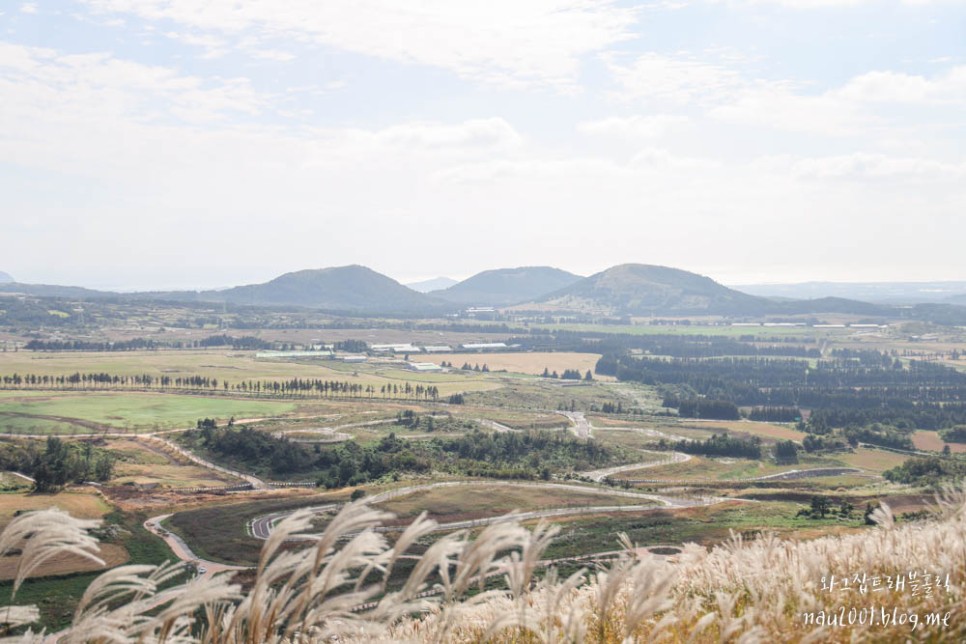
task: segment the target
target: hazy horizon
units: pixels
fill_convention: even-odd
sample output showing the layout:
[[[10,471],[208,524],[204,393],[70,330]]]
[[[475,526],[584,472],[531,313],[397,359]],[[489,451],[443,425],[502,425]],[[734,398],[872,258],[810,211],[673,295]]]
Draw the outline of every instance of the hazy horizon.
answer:
[[[66,281],[32,281],[24,279],[12,271],[2,271],[11,275],[18,283],[66,286],[75,286],[99,290],[129,292],[179,290],[192,291],[226,289],[242,285],[263,283],[284,274],[280,272],[261,278],[257,277],[247,281],[201,284],[185,283],[157,284],[146,286],[135,284],[117,285],[113,284],[85,283]],[[966,279],[880,280],[865,280],[805,279],[797,281],[738,281],[721,279],[716,275],[691,271],[706,276],[726,286],[733,288],[760,286],[805,285],[811,283],[850,284],[904,284],[953,283],[966,283]],[[407,285],[443,277],[450,278],[460,282],[483,271],[507,268],[517,268],[517,266],[492,266],[472,274],[439,274],[426,277],[402,278],[392,274],[382,273],[403,285]],[[299,268],[294,270],[306,270],[332,268],[328,266]],[[600,271],[582,274],[569,271],[582,277],[590,276]],[[691,270],[680,266],[670,266],[684,270]],[[570,270],[560,266],[552,266],[564,270]],[[533,266],[532,263],[520,266]]]
[[[553,0],[480,3],[433,0],[414,8],[383,0],[348,3],[242,3],[214,0],[201,9],[185,0],[13,2],[0,15],[0,191],[4,196],[0,269],[22,281],[124,289],[205,288],[262,282],[288,271],[360,263],[405,283],[444,275],[459,279],[490,268],[547,264],[586,276],[619,263],[659,264],[701,273],[725,284],[966,280],[960,244],[966,234],[966,46],[963,3],[940,0],[695,0],[639,2]]]

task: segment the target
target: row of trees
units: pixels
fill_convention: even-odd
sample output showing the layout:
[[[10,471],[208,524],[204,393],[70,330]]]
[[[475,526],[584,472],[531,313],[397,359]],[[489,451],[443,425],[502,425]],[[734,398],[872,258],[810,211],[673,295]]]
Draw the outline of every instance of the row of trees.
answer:
[[[77,373],[66,375],[28,374],[13,374],[0,376],[2,386],[16,388],[103,389],[161,389],[217,392],[218,391],[257,395],[280,396],[373,398],[377,396],[384,398],[399,398],[438,401],[440,394],[438,386],[410,382],[375,385],[333,380],[295,378],[286,380],[245,380],[235,383],[199,375],[187,376],[156,376],[149,374],[124,375],[104,373]]]
[[[737,457],[751,459],[760,459],[762,454],[761,447],[761,439],[757,437],[748,439],[732,437],[725,434],[715,434],[703,441],[697,440],[691,440],[669,441],[663,438],[655,444],[657,448],[663,450],[672,450],[691,454],[715,456]]]

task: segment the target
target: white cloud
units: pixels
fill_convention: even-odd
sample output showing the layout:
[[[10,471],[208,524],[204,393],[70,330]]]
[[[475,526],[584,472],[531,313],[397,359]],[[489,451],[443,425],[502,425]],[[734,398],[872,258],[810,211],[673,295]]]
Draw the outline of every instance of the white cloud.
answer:
[[[22,4],[19,9],[21,13],[28,14],[35,14],[39,11],[36,3],[28,2]]]
[[[672,114],[656,114],[654,115],[635,115],[628,117],[612,117],[591,121],[585,121],[577,124],[577,131],[585,135],[620,138],[657,138],[688,123],[689,119],[684,116]]]
[[[0,106],[0,126],[9,126],[12,119],[26,115],[39,116],[34,112],[39,108],[43,118],[72,119],[89,117],[108,120],[120,117],[140,121],[174,120],[201,123],[221,120],[232,114],[257,114],[266,106],[266,100],[256,95],[248,80],[243,78],[204,80],[198,77],[181,75],[170,68],[142,64],[116,58],[106,53],[96,53],[63,55],[53,50],[0,42],[0,93],[5,97]],[[3,127],[8,132],[24,131],[15,127]]]
[[[194,30],[239,38],[238,46],[260,48],[253,41],[308,41],[348,51],[391,60],[448,69],[465,78],[504,85],[545,85],[574,90],[581,56],[601,50],[628,38],[628,29],[635,20],[635,10],[621,7],[614,0],[494,0],[484,3],[462,0],[426,0],[417,4],[386,0],[355,0],[351,2],[317,2],[313,0],[252,0],[242,3],[231,0],[211,0],[200,5],[194,0],[85,0],[100,11],[134,14],[149,20],[170,20]]]
[[[945,73],[931,78],[891,71],[874,71],[856,77],[834,93],[838,97],[853,101],[887,103],[937,103],[966,104],[966,66],[957,66],[950,69]]]
[[[789,171],[796,176],[809,179],[887,180],[891,182],[898,181],[954,181],[966,178],[966,163],[949,163],[932,159],[900,157],[892,157],[879,154],[855,153],[846,155],[780,161],[777,165],[787,165]]]
[[[621,100],[635,100],[676,105],[696,104],[701,105],[713,104],[734,96],[748,83],[739,72],[724,65],[709,63],[688,55],[664,55],[656,53],[647,53],[629,63],[623,63],[610,56],[605,56],[609,69],[620,89],[617,95]]]

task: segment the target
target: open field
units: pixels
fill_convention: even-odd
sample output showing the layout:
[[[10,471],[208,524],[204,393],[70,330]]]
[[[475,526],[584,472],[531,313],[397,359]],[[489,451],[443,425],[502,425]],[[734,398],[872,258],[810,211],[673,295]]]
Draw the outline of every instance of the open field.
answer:
[[[920,450],[941,452],[947,444],[951,452],[958,453],[966,453],[966,444],[956,443],[945,443],[936,431],[919,430],[912,434],[912,440],[915,447]]]
[[[594,427],[593,434],[595,438],[604,444],[619,445],[633,449],[648,449],[662,437],[651,432],[622,429],[619,430]],[[642,461],[648,460],[647,456],[642,454]],[[655,456],[653,460],[660,460],[660,457]]]
[[[457,369],[466,363],[472,366],[486,364],[491,371],[504,371],[523,374],[540,375],[547,369],[551,372],[557,371],[559,375],[568,369],[577,369],[583,376],[589,369],[592,373],[601,354],[566,352],[522,352],[490,353],[479,353],[428,354],[410,358],[420,361],[439,364],[443,362],[452,363]],[[610,376],[594,376],[598,380],[614,380]]]
[[[718,429],[724,429],[733,434],[746,434],[759,437],[767,441],[790,440],[801,442],[807,434],[796,430],[792,425],[750,421],[721,421],[717,420],[696,422],[692,419],[682,419],[679,426],[683,428],[696,429],[707,431],[714,431]]]
[[[847,329],[818,329],[807,327],[781,327],[714,325],[695,324],[685,325],[648,325],[644,324],[626,325],[562,324],[536,324],[531,327],[551,330],[639,335],[710,335],[733,337],[749,336],[771,338],[804,338],[847,337],[856,331]]]
[[[107,441],[106,446],[115,456],[115,470],[111,485],[137,484],[141,485],[156,484],[166,488],[205,487],[216,487],[237,484],[238,480],[222,473],[194,464],[179,456],[167,453],[154,444],[143,441],[121,439]]]
[[[96,555],[106,563],[102,566],[93,561],[68,552],[59,552],[37,568],[34,577],[43,577],[76,573],[102,571],[123,564],[129,560],[128,552],[122,545],[110,543],[101,543]],[[10,580],[14,578],[20,557],[15,556],[0,557],[0,580]]]
[[[78,518],[91,519],[100,519],[112,510],[101,496],[88,489],[66,491],[55,494],[39,494],[23,492],[7,493],[0,494],[0,531],[4,528],[14,516],[17,511],[25,511],[45,509],[55,507],[63,510]]]
[[[803,457],[798,464],[779,465],[772,462],[737,458],[713,458],[701,456],[694,456],[688,461],[657,466],[640,470],[625,471],[615,475],[614,479],[708,479],[724,481],[760,477],[788,471],[814,468],[843,466],[840,461],[828,458]]]
[[[34,494],[25,492],[0,494],[0,531],[14,518],[16,512],[46,509],[53,507],[59,508],[78,518],[93,519],[101,519],[111,511],[110,506],[97,494],[91,491],[72,490],[55,494]],[[39,567],[35,576],[40,577],[101,570],[121,564],[128,560],[128,551],[120,544],[104,543],[98,556],[106,561],[106,565],[102,566],[84,558],[68,553],[59,553]],[[0,556],[0,580],[12,579],[20,556]]]
[[[253,518],[273,512],[347,501],[351,490],[346,489],[329,493],[307,492],[303,490],[292,490],[285,493],[273,493],[257,500],[241,499],[227,503],[210,504],[205,507],[176,513],[166,521],[166,526],[184,538],[195,553],[209,560],[235,564],[247,565],[256,563],[263,542],[247,534],[247,524]]]
[[[556,490],[544,487],[509,487],[482,483],[477,486],[458,486],[419,490],[409,495],[378,504],[381,508],[394,513],[401,519],[412,519],[425,509],[430,517],[441,522],[458,521],[503,515],[515,510],[525,511],[553,508],[598,506],[605,505],[639,505],[647,502],[642,499],[590,492],[583,493],[570,489]]]
[[[626,513],[588,517],[577,517],[564,523],[560,533],[545,553],[548,558],[569,557],[598,552],[608,552],[620,549],[616,534],[624,532],[636,546],[675,545],[692,542],[707,546],[723,542],[729,538],[731,529],[749,538],[766,530],[782,534],[793,534],[799,539],[837,531],[862,529],[862,512],[855,513],[851,519],[829,518],[819,520],[794,516],[807,503],[777,502],[743,503],[736,501],[713,506],[668,510],[659,509],[641,513]]]
[[[232,416],[237,418],[275,416],[296,410],[296,404],[288,401],[273,401],[156,393],[122,392],[7,392],[0,392],[0,433],[29,433],[38,426],[37,418],[52,420],[55,424],[45,426],[63,434],[95,432],[99,430],[129,430],[134,431],[177,428],[193,426],[198,418],[210,417],[225,420]]]
[[[25,374],[56,376],[76,373],[105,373],[122,376],[149,375],[156,379],[165,376],[173,378],[197,375],[235,384],[244,381],[304,379],[338,380],[378,389],[386,384],[415,383],[430,383],[439,387],[441,394],[491,388],[499,386],[480,374],[451,373],[446,374],[416,373],[378,362],[347,365],[341,362],[318,358],[280,359],[257,359],[255,351],[238,351],[223,349],[206,350],[174,350],[111,352],[36,352],[24,351],[0,353],[0,375]]]
[[[619,401],[626,407],[634,405],[634,400],[623,390],[617,390],[599,382],[568,381],[551,379],[535,378],[522,379],[490,374],[490,378],[503,384],[501,388],[489,391],[472,392],[465,394],[465,401],[467,405],[492,407],[517,411],[544,411],[564,408],[569,409],[573,404],[578,409],[588,409],[593,405],[599,406],[606,402],[615,403]]]
[[[874,449],[863,447],[857,447],[853,453],[843,454],[837,457],[848,466],[855,467],[875,472],[880,472],[899,466],[909,458],[908,456],[884,450]]]

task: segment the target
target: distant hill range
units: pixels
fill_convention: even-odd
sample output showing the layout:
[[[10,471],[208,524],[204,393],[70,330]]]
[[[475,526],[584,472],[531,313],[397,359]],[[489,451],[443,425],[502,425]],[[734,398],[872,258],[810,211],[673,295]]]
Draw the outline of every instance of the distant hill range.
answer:
[[[530,301],[578,282],[581,277],[560,269],[542,266],[488,270],[477,274],[448,288],[431,292],[431,295],[450,302],[470,306],[505,306]]]
[[[13,277],[7,273],[0,271],[0,283],[8,283],[13,282],[15,281]]]
[[[755,319],[838,314],[869,319],[907,319],[966,326],[966,305],[966,296],[952,296],[943,301],[904,305],[865,302],[841,297],[822,297],[811,299],[769,298],[726,287],[708,277],[669,267],[626,263],[585,278],[551,267],[526,267],[486,271],[450,287],[422,294],[366,267],[357,265],[290,272],[264,283],[217,290],[120,293],[65,286],[0,283],[0,292],[76,300],[107,300],[119,302],[166,301],[170,302],[223,303],[240,306],[280,308],[301,307],[348,315],[382,315],[431,316],[451,314],[471,306],[513,307],[517,311],[547,311],[610,316],[695,316],[712,315]]]
[[[432,291],[445,289],[459,283],[458,280],[446,277],[438,277],[418,282],[406,283],[405,286],[420,293],[428,293]]]
[[[734,286],[738,290],[754,295],[772,298],[811,299],[829,297],[843,298],[877,303],[900,304],[939,303],[953,303],[966,304],[966,281],[937,281],[935,282],[809,282],[793,284],[763,284]]]
[[[157,293],[152,296],[156,298],[213,302],[224,302],[233,304],[265,307],[292,306],[336,311],[374,314],[381,313],[431,313],[446,308],[445,304],[407,287],[388,277],[363,266],[349,266],[298,271],[284,274],[266,283],[242,286],[221,290]]]
[[[740,313],[762,310],[765,300],[725,287],[709,278],[682,270],[660,266],[637,264],[625,264],[616,266],[591,276],[537,299],[537,301],[557,309],[639,315],[651,315],[725,313]]]
[[[643,316],[674,316],[715,315],[740,317],[789,316],[836,314],[874,318],[905,318],[932,321],[943,324],[961,324],[966,322],[966,309],[948,304],[925,304],[903,307],[865,302],[838,297],[792,300],[776,300],[749,294],[724,286],[705,276],[669,267],[637,264],[623,264],[606,270],[516,308],[598,313],[608,315]]]

